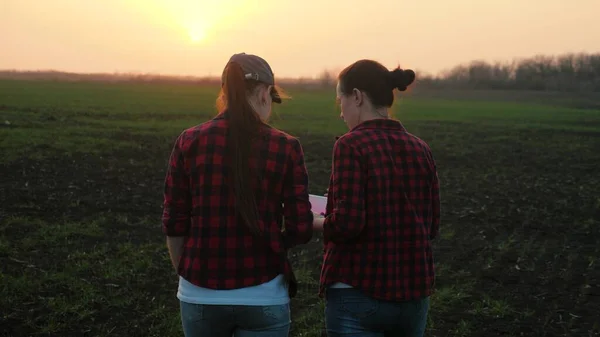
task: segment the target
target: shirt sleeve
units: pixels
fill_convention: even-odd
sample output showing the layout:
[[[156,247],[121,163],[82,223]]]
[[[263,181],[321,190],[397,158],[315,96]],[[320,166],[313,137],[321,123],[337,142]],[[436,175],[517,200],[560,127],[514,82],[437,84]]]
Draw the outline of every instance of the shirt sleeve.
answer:
[[[346,144],[340,138],[334,147],[332,177],[331,202],[331,212],[324,221],[324,227],[323,231],[325,242],[330,241],[336,243],[342,243],[350,241],[354,239],[361,233],[364,228],[366,220],[365,210],[364,179],[362,176],[363,171],[361,165],[360,155],[356,149]]]
[[[187,236],[189,232],[191,221],[191,195],[189,189],[189,178],[185,168],[185,162],[184,153],[182,149],[183,133],[177,139],[171,153],[164,184],[164,196],[162,222],[162,230],[165,235],[175,237]]]
[[[283,240],[285,248],[289,249],[297,245],[307,243],[312,238],[313,232],[313,216],[309,200],[308,185],[308,174],[305,163],[303,150],[300,143],[297,139],[293,139],[291,151],[288,160],[283,192],[283,203],[284,223]]]

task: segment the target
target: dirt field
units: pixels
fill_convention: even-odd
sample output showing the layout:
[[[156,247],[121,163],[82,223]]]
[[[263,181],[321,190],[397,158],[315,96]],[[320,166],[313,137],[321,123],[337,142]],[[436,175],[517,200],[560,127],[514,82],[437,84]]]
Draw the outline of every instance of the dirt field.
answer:
[[[182,129],[207,120],[213,113],[215,88],[157,85],[0,81],[0,332],[0,336],[182,336],[176,296],[177,276],[170,266],[160,227],[163,178],[172,142]],[[437,291],[433,298],[427,336],[600,336],[600,174],[600,111],[522,103],[408,97],[399,103],[397,115],[408,129],[429,143],[439,165],[443,207],[441,237],[435,244],[437,267]],[[279,109],[273,124],[301,138],[311,179],[311,193],[322,194],[327,184],[334,136],[345,132],[329,92],[290,92],[295,99]],[[320,336],[323,328],[323,302],[316,297],[321,249],[320,239],[316,236],[310,244],[292,251],[301,285],[299,297],[293,301],[293,336]]]

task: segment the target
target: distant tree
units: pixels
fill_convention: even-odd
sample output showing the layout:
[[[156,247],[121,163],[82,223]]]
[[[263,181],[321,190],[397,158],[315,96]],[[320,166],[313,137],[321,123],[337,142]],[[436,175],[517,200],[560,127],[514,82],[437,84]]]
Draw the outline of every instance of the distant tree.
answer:
[[[336,81],[336,77],[335,76],[331,70],[323,70],[318,77],[318,81],[322,87],[329,87],[334,86]]]

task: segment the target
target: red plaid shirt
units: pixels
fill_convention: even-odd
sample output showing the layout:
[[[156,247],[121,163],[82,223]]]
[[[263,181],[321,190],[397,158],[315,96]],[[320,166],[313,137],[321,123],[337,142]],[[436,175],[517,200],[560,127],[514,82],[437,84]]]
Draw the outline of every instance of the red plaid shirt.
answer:
[[[266,127],[262,130],[260,139],[253,144],[258,157],[250,159],[250,164],[263,177],[255,181],[259,218],[259,226],[263,231],[263,236],[259,238],[253,236],[249,229],[236,218],[234,194],[227,182],[230,169],[225,157],[226,138],[228,123],[221,113],[212,120],[184,131],[177,139],[173,148],[165,181],[162,226],[163,233],[168,236],[185,236],[184,249],[178,267],[178,274],[195,285],[213,289],[232,289],[256,285],[269,281],[280,273],[289,276],[292,272],[287,256],[288,249],[299,244],[307,243],[312,237],[312,215],[308,192],[308,177],[302,148],[298,140],[276,129]],[[285,216],[285,230],[281,228]]]
[[[410,300],[432,295],[434,283],[434,266],[431,241],[438,234],[440,219],[440,207],[439,186],[435,162],[429,147],[425,142],[407,132],[399,121],[384,119],[378,119],[363,122],[335,142],[333,154],[333,164],[324,229],[324,259],[321,274],[319,295],[323,296],[327,286],[336,282],[346,283],[377,299],[395,301]]]

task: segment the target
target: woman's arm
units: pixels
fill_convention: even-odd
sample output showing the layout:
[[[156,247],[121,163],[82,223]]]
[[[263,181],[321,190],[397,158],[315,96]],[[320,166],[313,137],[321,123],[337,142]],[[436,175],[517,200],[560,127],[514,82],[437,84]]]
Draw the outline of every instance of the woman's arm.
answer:
[[[176,271],[178,270],[178,266],[183,252],[183,246],[185,241],[185,237],[167,237],[166,242],[169,253],[170,259],[173,266]]]
[[[189,232],[191,217],[190,218],[191,206],[191,198],[189,190],[189,179],[184,166],[184,155],[182,149],[182,135],[180,135],[176,141],[171,154],[164,185],[164,197],[162,221],[162,231],[167,237],[167,245],[172,264],[177,269],[183,250],[184,241]]]
[[[314,221],[314,228],[323,230],[325,240],[337,243],[347,242],[356,238],[362,231],[365,225],[366,218],[365,211],[365,201],[360,153],[350,145],[346,144],[342,137],[334,146],[332,178],[332,190],[328,191],[331,195],[331,200],[333,201],[332,212],[324,218],[316,218]]]
[[[284,183],[284,204],[283,208],[284,218],[284,226],[283,237],[285,248],[289,249],[297,245],[307,243],[312,238],[313,232],[313,215],[309,201],[308,186],[308,174],[305,164],[303,151],[300,142],[296,139],[292,139],[292,147],[287,166],[287,170]]]

